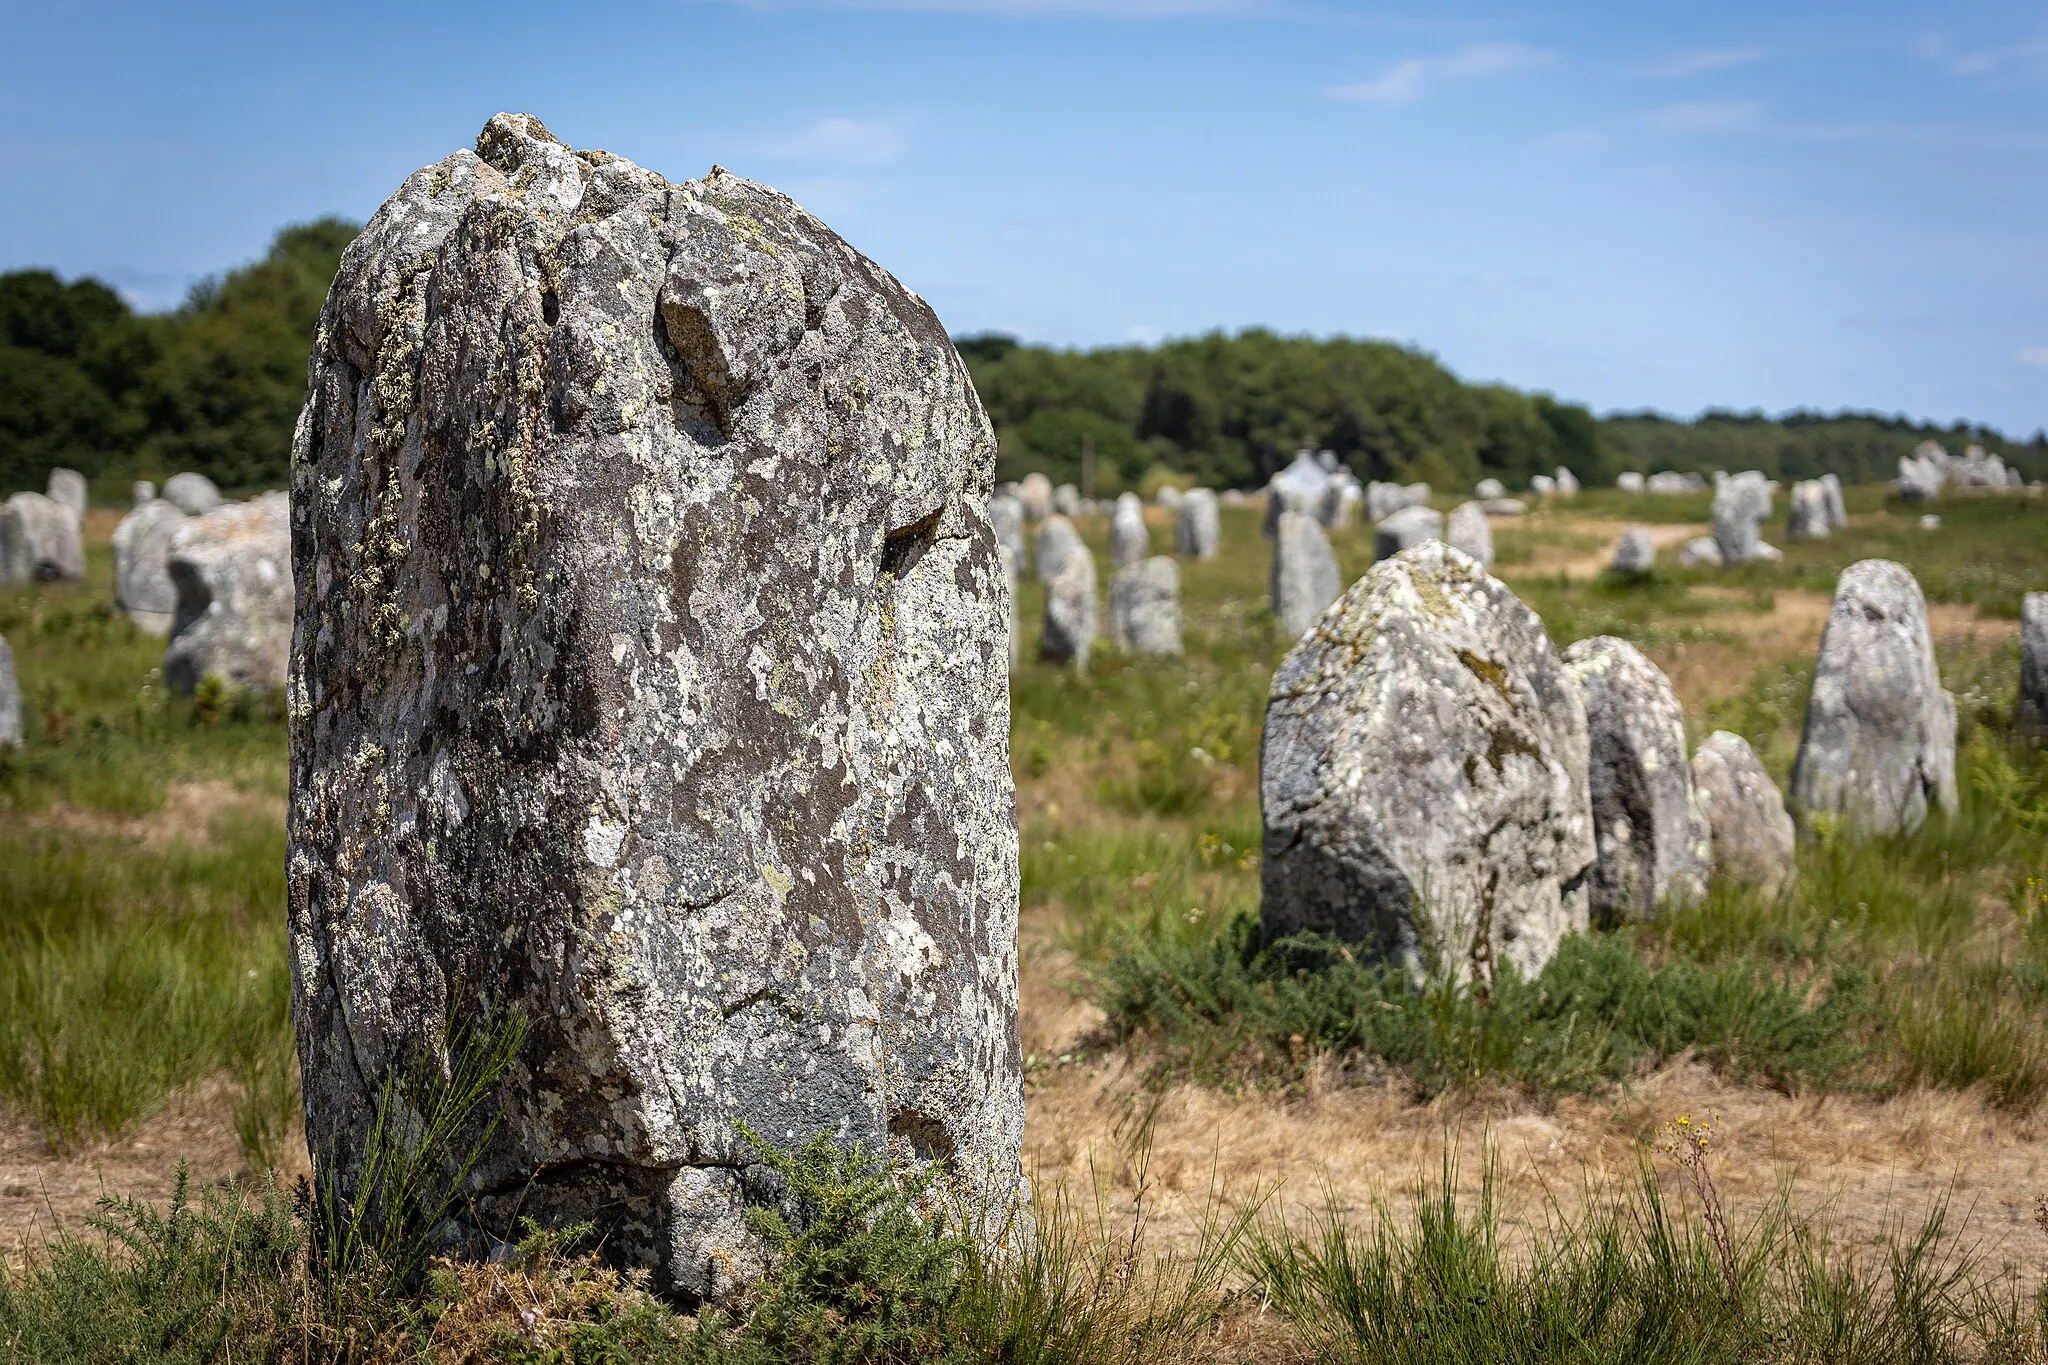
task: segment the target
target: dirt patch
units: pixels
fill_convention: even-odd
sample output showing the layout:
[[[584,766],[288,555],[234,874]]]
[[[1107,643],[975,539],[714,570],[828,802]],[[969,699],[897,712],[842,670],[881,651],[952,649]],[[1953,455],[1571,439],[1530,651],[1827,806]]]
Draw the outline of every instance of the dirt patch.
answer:
[[[282,813],[276,796],[246,791],[221,781],[182,781],[169,783],[163,808],[143,816],[129,817],[59,805],[38,813],[9,817],[22,829],[46,829],[83,836],[124,838],[154,850],[178,843],[203,845],[210,842],[212,826],[216,818],[279,819]]]
[[[1661,558],[1671,556],[1687,541],[1711,532],[1705,524],[1662,523],[1638,524],[1605,519],[1558,517],[1545,517],[1540,529],[1565,535],[1599,538],[1599,547],[1591,550],[1559,545],[1538,545],[1528,561],[1503,567],[1503,577],[1532,576],[1554,578],[1560,575],[1576,580],[1591,580],[1603,574],[1611,563],[1614,548],[1624,531],[1635,525],[1649,534]],[[1515,519],[1495,519],[1495,525],[1512,525]]]
[[[0,1257],[18,1267],[25,1252],[40,1246],[61,1227],[78,1231],[104,1194],[131,1197],[163,1206],[174,1190],[179,1163],[184,1162],[194,1188],[252,1175],[232,1123],[234,1085],[223,1077],[191,1088],[129,1135],[70,1156],[53,1156],[41,1132],[32,1123],[12,1113],[0,1113]],[[278,1172],[280,1184],[287,1187],[312,1169],[296,1130],[286,1167]]]

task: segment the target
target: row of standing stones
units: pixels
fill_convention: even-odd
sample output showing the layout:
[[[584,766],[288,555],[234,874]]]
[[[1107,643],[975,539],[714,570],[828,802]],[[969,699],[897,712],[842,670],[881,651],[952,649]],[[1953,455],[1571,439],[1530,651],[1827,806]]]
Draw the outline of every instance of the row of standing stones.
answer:
[[[1017,822],[1008,755],[1009,588],[1026,548],[991,485],[996,443],[965,369],[929,306],[787,198],[721,170],[678,184],[607,153],[570,151],[529,115],[497,115],[475,145],[409,177],[347,250],[322,312],[291,460],[288,878],[294,1009],[310,1151],[341,1199],[356,1195],[380,1112],[411,1076],[448,1074],[465,1028],[517,1017],[527,1028],[473,1166],[449,1165],[458,1212],[434,1231],[446,1248],[486,1254],[526,1219],[601,1224],[605,1254],[690,1299],[727,1297],[764,1266],[744,1209],[785,1193],[747,1134],[782,1144],[821,1135],[941,1168],[992,1228],[1029,1235],[1016,974]],[[1699,894],[1712,871],[1773,886],[1789,875],[1794,826],[1779,793],[1740,737],[1716,733],[1690,759],[1670,683],[1631,645],[1604,637],[1555,652],[1539,620],[1471,555],[1432,534],[1395,547],[1341,598],[1317,509],[1283,506],[1274,518],[1275,570],[1321,598],[1272,682],[1261,759],[1265,931],[1327,930],[1423,972],[1538,971],[1565,933]],[[1827,628],[1792,791],[1794,808],[1881,828],[1909,827],[1953,795],[1954,708],[1938,683],[1919,589],[1900,566],[1869,560],[1845,572]],[[1117,511],[1132,638],[1169,638],[1142,604],[1171,597],[1176,561],[1147,555]],[[1093,563],[1068,520],[1045,507],[1035,551],[1049,584],[1093,583]],[[1180,499],[1178,549],[1215,554],[1215,502],[1196,491]],[[2042,712],[2048,595],[2028,598],[2027,697]]]

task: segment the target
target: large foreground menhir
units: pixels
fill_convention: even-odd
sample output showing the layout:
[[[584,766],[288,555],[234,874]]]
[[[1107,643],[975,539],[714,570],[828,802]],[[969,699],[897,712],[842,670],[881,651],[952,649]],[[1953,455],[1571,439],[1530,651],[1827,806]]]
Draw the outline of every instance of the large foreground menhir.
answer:
[[[608,1251],[688,1295],[728,1294],[759,1264],[741,1210],[764,1182],[741,1125],[785,1145],[818,1135],[941,1162],[972,1197],[998,1212],[1020,1194],[1021,1086],[1015,985],[1016,832],[1007,753],[1006,584],[985,515],[995,445],[964,368],[930,308],[783,196],[722,171],[680,185],[603,152],[572,153],[529,116],[498,116],[477,144],[411,176],[348,250],[323,312],[293,456],[290,883],[297,1015],[311,1151],[347,1192],[387,1080],[440,1057],[450,1024],[523,1018],[530,1033],[496,1103],[502,1123],[458,1198],[469,1235],[515,1236],[518,1216],[598,1222]]]

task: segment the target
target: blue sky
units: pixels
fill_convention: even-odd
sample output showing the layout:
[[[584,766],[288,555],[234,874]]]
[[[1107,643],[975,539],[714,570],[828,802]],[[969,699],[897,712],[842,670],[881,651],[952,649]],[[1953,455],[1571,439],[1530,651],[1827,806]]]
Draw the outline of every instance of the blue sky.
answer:
[[[1604,5],[1378,7],[1311,0],[949,0],[489,6],[0,3],[0,264],[101,274],[147,306],[173,304],[194,277],[258,254],[278,225],[332,211],[363,219],[409,171],[469,142],[492,111],[523,108],[577,147],[603,147],[680,179],[719,163],[788,191],[929,299],[955,333],[1001,328],[1035,341],[1082,346],[1245,326],[1381,337],[1422,345],[1464,376],[1550,390],[1600,408],[1853,407],[1985,420],[2022,434],[2048,422],[2048,10],[2012,4]]]

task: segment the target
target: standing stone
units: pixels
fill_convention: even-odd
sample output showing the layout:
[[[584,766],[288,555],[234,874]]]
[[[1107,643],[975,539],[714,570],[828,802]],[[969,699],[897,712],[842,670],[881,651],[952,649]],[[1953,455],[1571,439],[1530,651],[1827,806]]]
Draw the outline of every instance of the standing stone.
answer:
[[[1214,492],[1206,488],[1198,488],[1187,491],[1176,515],[1176,553],[1199,559],[1213,558],[1217,553],[1219,542],[1218,500]]]
[[[1817,480],[1795,481],[1790,492],[1787,537],[1793,540],[1826,538],[1833,529],[1826,486]]]
[[[1626,577],[1639,577],[1650,572],[1654,566],[1656,557],[1656,546],[1649,532],[1641,527],[1625,528],[1614,549],[1610,566],[1613,573]]]
[[[1218,495],[1219,505],[1236,508],[1254,505],[1256,501],[1254,496],[1239,488],[1230,488],[1221,491]]]
[[[1383,560],[1430,539],[1442,539],[1444,535],[1444,516],[1428,506],[1412,505],[1399,510],[1377,524],[1375,531],[1375,561]]]
[[[216,485],[206,476],[190,472],[184,472],[171,476],[163,486],[161,496],[179,507],[189,515],[201,515],[222,505],[223,499]]]
[[[1040,525],[1036,540],[1035,557],[1035,568],[1041,582],[1050,582],[1057,574],[1061,563],[1069,553],[1087,553],[1084,543],[1070,521],[1063,515],[1055,514],[1046,518]]]
[[[1171,484],[1164,484],[1159,487],[1154,496],[1154,505],[1166,511],[1177,513],[1185,497],[1183,490]]]
[[[1848,520],[1839,477],[1832,473],[1827,473],[1819,481],[1823,487],[1827,509],[1828,523],[1831,531],[1847,528]]]
[[[139,508],[157,499],[157,487],[153,482],[145,480],[139,480],[134,482],[132,489],[133,506]]]
[[[1070,518],[1082,515],[1082,504],[1078,489],[1074,484],[1064,483],[1054,487],[1052,501],[1053,509],[1056,514]]]
[[[1474,496],[1482,501],[1501,498],[1506,495],[1505,487],[1499,479],[1490,477],[1479,480],[1474,489]]]
[[[1724,564],[1720,546],[1713,536],[1702,536],[1689,540],[1681,548],[1676,561],[1682,567],[1718,567]]]
[[[444,1246],[593,1221],[604,1256],[689,1299],[730,1296],[764,1265],[744,1206],[777,1190],[739,1126],[786,1147],[817,1137],[936,1164],[963,1202],[1003,1213],[1021,1193],[1022,1092],[1016,997],[1017,840],[1007,749],[1003,568],[986,512],[996,445],[965,368],[931,308],[784,196],[723,171],[676,184],[607,153],[572,153],[530,117],[499,115],[469,150],[412,175],[348,248],[323,311],[293,453],[294,576],[304,593],[291,660],[289,909],[308,1142],[321,1178],[348,1200],[386,1082],[447,1065],[444,1040],[461,1021],[526,1020],[524,1048],[484,1107],[498,1125],[455,1190]]]
[[[1645,480],[1642,473],[1634,471],[1623,471],[1616,476],[1616,486],[1619,491],[1630,493],[1639,493],[1645,490]]]
[[[1364,510],[1368,520],[1377,523],[1414,504],[1415,500],[1408,487],[1375,480],[1367,485],[1364,495]],[[1426,503],[1429,495],[1425,491],[1422,501]]]
[[[990,498],[987,513],[991,528],[999,544],[1009,554],[1013,573],[1022,567],[1028,556],[1025,512],[1021,501],[1013,496],[999,494]]]
[[[260,692],[285,687],[292,641],[294,596],[289,505],[285,493],[269,493],[251,501],[224,505],[202,516],[186,518],[171,533],[166,558],[166,571],[175,591],[174,617],[163,665],[165,684],[176,692],[190,694],[204,677],[216,675],[232,688]]]
[[[1267,485],[1265,533],[1270,537],[1276,535],[1280,517],[1290,512],[1322,519],[1331,477],[1315,458],[1314,452],[1305,449],[1298,452],[1293,462],[1275,474]]]
[[[0,584],[76,580],[84,576],[85,561],[79,523],[70,508],[42,494],[23,492],[12,495],[0,509]]]
[[[1092,554],[1079,542],[1060,555],[1050,576],[1045,579],[1045,605],[1040,657],[1052,663],[1073,663],[1078,670],[1085,671],[1098,630],[1096,599],[1097,578]]]
[[[1118,649],[1130,654],[1178,656],[1182,653],[1179,604],[1179,570],[1172,557],[1157,556],[1123,567],[1113,575],[1109,597],[1110,639]]]
[[[1488,516],[1517,517],[1527,514],[1527,505],[1524,500],[1512,498],[1487,499],[1482,505],[1482,509]]]
[[[1111,521],[1109,536],[1110,557],[1113,571],[1121,569],[1145,559],[1149,553],[1149,534],[1144,521],[1143,505],[1136,495],[1128,492],[1119,495]]]
[[[22,699],[12,651],[4,636],[0,636],[0,748],[19,747],[23,741]]]
[[[1956,805],[1955,761],[1956,715],[1953,698],[1941,685],[1920,587],[1903,565],[1871,558],[1852,565],[1841,574],[1820,645],[1800,748],[1791,777],[1791,805],[1804,823],[1818,816],[1838,817],[1844,825],[1874,833],[1911,832],[1921,825],[1931,804],[1952,812]]]
[[[1270,586],[1271,607],[1286,638],[1300,639],[1342,591],[1341,574],[1325,533],[1314,517],[1292,512],[1282,515],[1275,539]]]
[[[1530,492],[1540,496],[1547,496],[1556,491],[1556,481],[1552,476],[1541,474],[1531,476],[1530,485]]]
[[[1746,740],[1730,732],[1716,731],[1704,740],[1691,761],[1694,785],[1711,830],[1713,875],[1758,887],[1766,898],[1774,898],[1794,875],[1795,826],[1778,789]]]
[[[1580,482],[1570,469],[1560,465],[1555,472],[1555,492],[1560,496],[1574,496],[1580,491]]]
[[[1332,474],[1319,510],[1319,517],[1327,530],[1343,530],[1350,526],[1355,511],[1363,503],[1363,493],[1355,478],[1348,471],[1341,469]]]
[[[1721,481],[1717,489],[1712,506],[1713,538],[1725,564],[1739,564],[1763,557],[1760,539],[1761,524],[1770,517],[1772,500],[1769,482],[1758,471],[1746,471]]]
[[[1584,703],[1589,739],[1589,783],[1597,852],[1588,885],[1592,915],[1605,924],[1652,919],[1664,902],[1687,903],[1704,896],[1710,861],[1710,828],[1696,796],[1686,748],[1684,713],[1668,677],[1633,645],[1611,635],[1576,641],[1561,658]]]
[[[126,514],[112,536],[116,604],[142,629],[161,636],[170,632],[177,607],[177,589],[170,576],[168,561],[172,539],[189,520],[185,513],[166,500],[155,499]]]
[[[2023,596],[2021,618],[2021,650],[2018,704],[2018,715],[2022,727],[2038,734],[2048,734],[2048,592],[2031,592]]]
[[[1549,960],[1563,936],[1589,923],[1584,877],[1596,853],[1587,784],[1588,740],[1584,705],[1535,614],[1463,554],[1431,541],[1374,566],[1288,655],[1273,680],[1261,744],[1262,925],[1269,939],[1310,929],[1362,944],[1418,975],[1488,979],[1503,960],[1532,976]]]
[[[1041,472],[1033,471],[1026,474],[1018,486],[1018,496],[1028,521],[1034,524],[1045,520],[1053,514],[1053,489],[1049,478]]]
[[[1448,521],[1447,543],[1469,556],[1485,571],[1490,572],[1494,559],[1494,545],[1489,523],[1482,505],[1475,501],[1468,501],[1455,508]]]
[[[82,534],[88,503],[88,482],[80,472],[57,466],[49,472],[47,483],[47,496],[72,512],[75,521]]]

